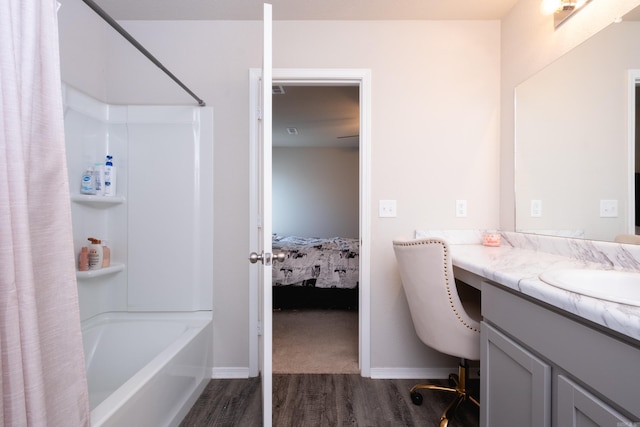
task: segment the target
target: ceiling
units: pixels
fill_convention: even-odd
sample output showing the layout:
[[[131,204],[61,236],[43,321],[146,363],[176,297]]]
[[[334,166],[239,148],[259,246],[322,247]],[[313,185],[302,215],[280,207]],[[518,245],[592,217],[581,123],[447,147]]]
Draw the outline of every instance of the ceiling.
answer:
[[[359,86],[292,86],[273,86],[285,92],[274,91],[272,98],[273,116],[272,124],[273,146],[350,147],[358,147],[359,141]]]
[[[518,0],[272,0],[274,20],[494,20],[503,18]],[[262,20],[262,0],[95,0],[95,2],[116,20]]]

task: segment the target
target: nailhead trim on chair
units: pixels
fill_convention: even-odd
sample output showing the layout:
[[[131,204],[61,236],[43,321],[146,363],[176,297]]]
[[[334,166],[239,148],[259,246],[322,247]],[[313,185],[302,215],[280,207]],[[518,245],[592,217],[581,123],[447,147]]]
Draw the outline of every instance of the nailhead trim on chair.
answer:
[[[470,325],[461,317],[459,312],[455,309],[451,295],[451,289],[448,278],[447,260],[449,255],[448,251],[448,247],[441,241],[435,240],[423,240],[403,242],[401,244],[404,246],[410,246],[426,244],[439,244],[443,246],[444,254],[444,264],[443,266],[445,274],[446,288],[449,300],[450,307],[455,314],[459,321],[467,328],[475,332],[480,333],[480,330]]]

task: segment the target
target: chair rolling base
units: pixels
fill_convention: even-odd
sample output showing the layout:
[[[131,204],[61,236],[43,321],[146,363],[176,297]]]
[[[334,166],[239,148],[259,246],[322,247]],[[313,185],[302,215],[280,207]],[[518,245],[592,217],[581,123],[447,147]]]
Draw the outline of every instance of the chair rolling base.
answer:
[[[452,384],[452,388],[433,384],[418,384],[411,388],[410,393],[412,402],[417,405],[421,405],[423,400],[422,395],[417,391],[422,390],[435,390],[451,392],[457,395],[447,406],[443,412],[440,420],[439,427],[447,427],[449,422],[462,402],[468,399],[480,408],[480,403],[477,399],[470,395],[466,387],[468,376],[467,370],[468,366],[464,358],[459,365],[458,374],[449,374],[449,380]]]

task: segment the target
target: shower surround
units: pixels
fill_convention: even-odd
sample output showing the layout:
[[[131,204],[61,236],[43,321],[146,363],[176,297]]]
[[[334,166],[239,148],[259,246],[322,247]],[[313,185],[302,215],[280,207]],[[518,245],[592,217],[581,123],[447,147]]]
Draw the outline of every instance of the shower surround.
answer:
[[[84,327],[98,318],[124,313],[137,318],[148,315],[171,317],[177,312],[205,317],[198,352],[205,355],[199,363],[201,367],[183,366],[198,374],[191,379],[193,386],[176,398],[176,413],[166,414],[161,425],[175,425],[184,408],[188,409],[211,376],[212,363],[211,324],[213,270],[211,261],[213,257],[213,111],[208,107],[174,106],[126,106],[105,104],[63,84],[66,144],[73,222],[74,243],[76,254],[88,243],[87,238],[93,237],[101,240],[111,248],[111,268],[77,273],[81,320]],[[95,163],[103,162],[107,154],[112,155],[117,169],[117,194],[113,197],[80,195],[80,180],[84,171]],[[132,406],[104,396],[104,402],[113,401],[115,407],[101,410],[114,413],[114,419],[123,420],[117,409]],[[127,400],[148,401],[143,395],[114,391]],[[154,388],[125,381],[124,385],[130,390],[149,390]],[[100,425],[110,425],[109,418],[101,417]],[[136,407],[135,411],[147,412],[147,408]],[[154,382],[153,376],[143,380]]]

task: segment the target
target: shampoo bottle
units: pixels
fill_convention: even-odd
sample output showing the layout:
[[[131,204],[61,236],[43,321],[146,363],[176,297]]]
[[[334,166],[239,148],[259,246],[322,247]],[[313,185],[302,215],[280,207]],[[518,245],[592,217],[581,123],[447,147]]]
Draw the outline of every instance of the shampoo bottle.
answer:
[[[84,246],[85,247],[82,247],[79,255],[78,264],[78,271],[87,271],[89,268],[88,247]]]
[[[95,195],[96,193],[95,187],[94,172],[93,168],[89,166],[82,176],[81,191],[82,194]]]
[[[91,243],[88,249],[89,270],[96,270],[102,268],[103,258],[103,248],[100,240],[93,238],[87,238]]]
[[[116,169],[113,165],[113,156],[107,154],[106,158],[106,162],[104,166],[104,187],[105,189],[104,194],[106,196],[116,196]]]

